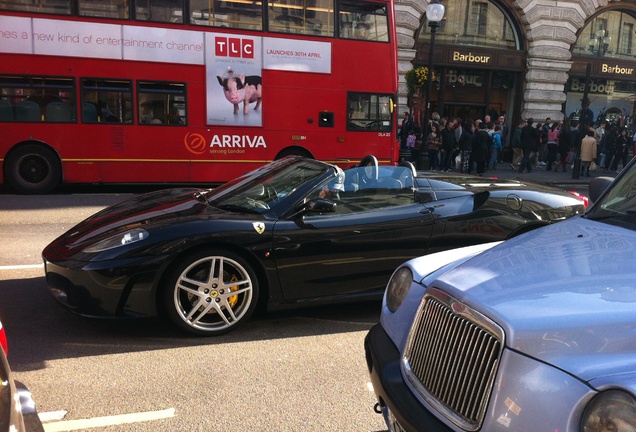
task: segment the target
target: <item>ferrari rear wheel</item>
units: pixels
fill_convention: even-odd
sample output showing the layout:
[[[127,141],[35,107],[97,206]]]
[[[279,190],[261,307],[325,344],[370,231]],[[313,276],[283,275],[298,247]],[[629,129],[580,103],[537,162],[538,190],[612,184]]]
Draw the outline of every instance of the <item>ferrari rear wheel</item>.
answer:
[[[210,336],[226,333],[236,328],[250,317],[256,306],[258,298],[258,282],[254,272],[248,263],[236,254],[223,251],[204,251],[190,256],[179,264],[168,279],[163,292],[163,300],[168,316],[178,327],[192,334]]]

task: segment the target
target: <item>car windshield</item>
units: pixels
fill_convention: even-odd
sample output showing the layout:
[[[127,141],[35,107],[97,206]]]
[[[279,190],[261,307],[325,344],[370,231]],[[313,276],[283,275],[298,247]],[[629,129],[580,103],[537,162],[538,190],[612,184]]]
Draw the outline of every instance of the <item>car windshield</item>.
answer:
[[[603,219],[609,221],[613,220],[621,224],[627,224],[632,225],[636,224],[636,165],[631,165],[626,172],[622,174],[616,182],[612,184],[611,189],[602,198],[599,202],[595,204],[586,217],[597,220]],[[634,225],[629,228],[634,229]]]
[[[304,184],[311,182],[322,176],[328,171],[334,169],[330,165],[310,159],[290,158],[285,158],[250,172],[207,193],[206,198],[211,205],[228,210],[263,213],[272,208],[281,201],[291,195]]]

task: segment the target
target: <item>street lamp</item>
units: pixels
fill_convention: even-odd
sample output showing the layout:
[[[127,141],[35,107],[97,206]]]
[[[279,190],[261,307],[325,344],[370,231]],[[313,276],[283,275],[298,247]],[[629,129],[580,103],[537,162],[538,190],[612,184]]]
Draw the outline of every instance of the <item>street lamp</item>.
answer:
[[[424,117],[425,124],[424,127],[424,133],[427,134],[430,116],[431,98],[433,70],[435,35],[445,12],[445,7],[437,0],[431,0],[426,9],[426,16],[430,29],[431,35],[429,47],[429,58],[428,65],[429,71],[425,95],[426,101]]]
[[[599,28],[595,33],[595,38],[590,40],[589,51],[597,53],[598,57],[604,56],[608,50],[609,46],[611,42],[611,38],[606,30]]]

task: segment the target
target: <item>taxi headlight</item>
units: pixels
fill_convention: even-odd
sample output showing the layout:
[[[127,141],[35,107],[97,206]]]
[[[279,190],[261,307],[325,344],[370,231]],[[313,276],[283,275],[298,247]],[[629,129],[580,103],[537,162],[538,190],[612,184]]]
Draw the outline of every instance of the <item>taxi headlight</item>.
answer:
[[[599,394],[593,398],[584,411],[581,424],[581,432],[632,432],[636,431],[636,401],[633,396],[625,392],[618,390],[610,390]]]
[[[95,253],[137,242],[148,238],[149,234],[147,231],[140,228],[136,228],[123,233],[119,234],[97,242],[94,244],[84,249],[83,251],[89,253]]]
[[[387,307],[391,312],[395,312],[400,306],[410,289],[413,279],[412,271],[406,267],[401,267],[393,274],[387,286],[386,297],[386,303]]]

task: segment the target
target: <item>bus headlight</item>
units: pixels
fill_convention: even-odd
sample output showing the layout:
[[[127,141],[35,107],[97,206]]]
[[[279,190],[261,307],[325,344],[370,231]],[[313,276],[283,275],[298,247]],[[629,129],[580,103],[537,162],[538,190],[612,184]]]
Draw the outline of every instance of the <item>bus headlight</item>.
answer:
[[[586,408],[583,414],[580,431],[585,432],[631,432],[636,430],[636,400],[629,394],[619,390],[609,390],[601,393],[593,398]]]
[[[411,270],[407,267],[401,267],[393,274],[387,286],[386,297],[386,303],[387,307],[391,312],[395,312],[399,307],[409,291],[413,280],[413,276]]]
[[[124,233],[113,236],[100,241],[82,250],[87,253],[95,253],[134,243],[148,238],[149,234],[147,231],[140,228],[135,228]]]

